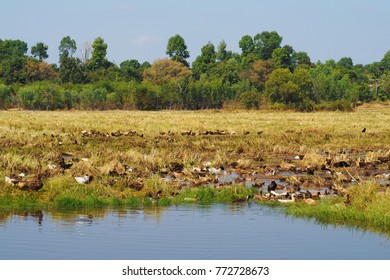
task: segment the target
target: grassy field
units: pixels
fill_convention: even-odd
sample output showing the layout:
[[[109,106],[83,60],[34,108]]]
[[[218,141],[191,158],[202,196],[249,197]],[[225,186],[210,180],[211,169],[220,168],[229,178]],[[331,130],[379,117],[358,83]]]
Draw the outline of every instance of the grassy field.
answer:
[[[365,105],[352,112],[325,112],[303,113],[280,111],[170,111],[152,112],[130,111],[56,111],[52,112],[28,111],[0,111],[0,207],[3,211],[30,207],[47,208],[53,207],[60,208],[135,205],[167,205],[178,203],[243,201],[262,190],[266,193],[270,181],[276,181],[282,192],[293,188],[323,193],[327,189],[338,193],[335,199],[327,199],[313,207],[302,203],[288,204],[289,213],[318,218],[328,222],[350,223],[389,230],[390,195],[387,190],[389,183],[390,129],[390,107],[385,105]],[[88,176],[90,183],[79,184],[74,177]],[[344,206],[345,194],[350,194],[352,203],[350,207]]]

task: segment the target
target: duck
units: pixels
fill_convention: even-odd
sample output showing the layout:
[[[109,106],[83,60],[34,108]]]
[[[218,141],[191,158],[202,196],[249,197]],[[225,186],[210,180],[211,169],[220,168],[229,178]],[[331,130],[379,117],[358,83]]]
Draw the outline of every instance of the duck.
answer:
[[[80,184],[85,184],[89,183],[92,179],[92,176],[85,175],[87,176],[74,177],[76,181]]]
[[[268,192],[275,191],[277,187],[277,185],[275,181],[274,180],[272,181],[271,182],[268,186],[267,188]]]
[[[315,199],[319,200],[321,197],[321,193],[319,191],[315,194],[312,194],[312,199],[317,200]]]
[[[43,176],[42,174],[38,174],[37,176],[31,177],[26,178],[17,183],[16,185],[19,189],[24,190],[36,191],[40,190],[43,186],[42,178]]]
[[[296,196],[297,195],[293,194],[291,195],[291,199],[278,199],[278,202],[283,203],[291,203],[296,202]]]

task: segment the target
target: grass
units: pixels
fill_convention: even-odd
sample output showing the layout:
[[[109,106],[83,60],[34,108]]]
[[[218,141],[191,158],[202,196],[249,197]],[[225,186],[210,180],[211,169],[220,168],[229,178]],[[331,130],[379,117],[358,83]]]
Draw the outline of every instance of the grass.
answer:
[[[372,182],[357,185],[349,189],[352,203],[350,206],[345,205],[343,197],[330,200],[323,200],[315,207],[302,203],[297,203],[287,206],[286,213],[302,217],[314,218],[321,223],[327,224],[348,225],[370,230],[388,233],[390,232],[390,190],[381,190],[379,184]]]
[[[197,175],[191,170],[207,166],[211,168],[230,167],[235,162],[237,172],[244,178],[256,173],[266,174],[270,169],[279,168],[285,170],[310,166],[321,166],[329,157],[335,161],[374,162],[380,157],[390,156],[390,111],[388,106],[364,105],[351,112],[325,112],[301,113],[286,111],[225,111],[221,110],[199,111],[170,111],[152,112],[130,111],[55,111],[51,112],[29,111],[0,111],[0,211],[35,207],[43,209],[55,208],[66,209],[89,207],[133,207],[166,206],[184,203],[201,203],[242,201],[256,190],[235,184],[216,189],[213,174]],[[291,214],[317,218],[321,221],[334,223],[370,225],[388,230],[390,206],[387,202],[387,193],[382,186],[375,184],[359,188],[347,186],[355,204],[347,208],[339,200],[324,202],[313,208],[299,203],[288,206],[287,212]],[[36,192],[22,191],[4,182],[5,176],[16,176],[21,173],[30,176],[34,174],[44,174],[44,187]],[[132,135],[119,137],[96,135],[84,137],[81,131],[98,131],[110,135],[115,132],[137,131]],[[319,176],[305,176],[306,186],[325,184],[325,179]],[[83,185],[76,183],[74,176],[93,176],[91,183]],[[59,168],[63,155],[67,155],[66,162],[72,164],[68,169]],[[222,135],[198,135],[206,131],[225,131]],[[347,169],[349,173],[358,178],[364,170]],[[389,164],[382,164],[376,172],[389,172]],[[295,155],[306,155],[300,163],[290,161]],[[335,184],[341,184],[342,176],[332,179]],[[339,169],[343,176],[349,176],[344,169]],[[361,132],[363,126],[367,128],[366,134]],[[297,177],[286,180],[296,181]],[[56,168],[48,168],[51,163]]]

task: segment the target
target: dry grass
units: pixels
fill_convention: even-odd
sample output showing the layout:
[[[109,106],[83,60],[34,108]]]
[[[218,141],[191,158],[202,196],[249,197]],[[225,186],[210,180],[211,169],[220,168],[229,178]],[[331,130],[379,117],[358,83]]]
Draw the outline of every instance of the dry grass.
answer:
[[[365,153],[359,160],[366,161],[390,154],[390,110],[386,107],[361,106],[354,112],[319,112],[309,113],[261,111],[170,111],[152,112],[130,111],[56,111],[52,112],[30,111],[0,111],[0,195],[9,195],[10,189],[3,181],[4,176],[16,175],[22,172],[28,174],[45,173],[44,188],[35,195],[42,203],[53,201],[59,196],[65,194],[83,197],[90,195],[123,199],[132,196],[142,196],[161,190],[167,195],[170,185],[159,179],[162,170],[171,168],[173,163],[182,163],[186,172],[194,167],[204,167],[207,162],[212,167],[228,166],[233,162],[237,162],[240,169],[267,170],[264,164],[281,164],[287,169],[290,163],[288,159],[298,155],[306,155],[301,164],[305,166],[319,166],[328,156],[338,160],[345,160],[350,155],[339,151],[351,150]],[[91,130],[108,133],[136,131],[136,135],[115,137],[95,136],[83,137],[81,132]],[[81,187],[74,181],[73,176],[83,176],[91,174],[94,178],[90,184]],[[63,154],[70,155],[73,165],[65,170],[58,167]],[[146,187],[141,191],[134,190],[130,182],[139,180]],[[223,131],[222,135],[198,135],[206,131]],[[53,171],[47,167],[49,163],[57,166]],[[360,132],[364,126],[368,129],[366,133]],[[187,135],[195,132],[196,136]],[[13,195],[19,191],[12,190]]]

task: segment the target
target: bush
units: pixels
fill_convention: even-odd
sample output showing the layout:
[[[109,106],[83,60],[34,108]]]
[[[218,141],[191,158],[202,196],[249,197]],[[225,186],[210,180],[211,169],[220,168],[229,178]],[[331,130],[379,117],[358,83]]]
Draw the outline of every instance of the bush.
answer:
[[[337,100],[335,101],[323,102],[319,104],[316,104],[314,108],[315,110],[334,111],[353,111],[353,104],[348,101],[344,100]]]
[[[36,85],[30,85],[21,87],[18,91],[17,94],[19,104],[25,109],[32,110],[51,110],[60,109],[64,108],[64,104],[63,93],[58,85],[50,84],[38,84]]]
[[[258,109],[260,105],[260,100],[259,102],[260,97],[259,93],[258,93],[254,91],[249,91],[241,93],[240,98],[240,100],[243,104],[246,109]]]
[[[12,101],[11,96],[11,92],[10,87],[9,87],[5,85],[0,84],[0,109],[10,108]]]

